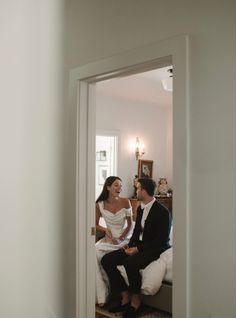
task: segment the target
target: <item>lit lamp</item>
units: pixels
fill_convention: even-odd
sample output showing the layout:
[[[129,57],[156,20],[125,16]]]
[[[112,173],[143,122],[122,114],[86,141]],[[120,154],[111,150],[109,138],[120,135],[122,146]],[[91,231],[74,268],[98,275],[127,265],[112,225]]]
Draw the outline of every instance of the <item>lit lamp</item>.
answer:
[[[144,149],[144,145],[141,145],[139,139],[139,137],[136,137],[135,152],[135,156],[137,161],[145,152]]]

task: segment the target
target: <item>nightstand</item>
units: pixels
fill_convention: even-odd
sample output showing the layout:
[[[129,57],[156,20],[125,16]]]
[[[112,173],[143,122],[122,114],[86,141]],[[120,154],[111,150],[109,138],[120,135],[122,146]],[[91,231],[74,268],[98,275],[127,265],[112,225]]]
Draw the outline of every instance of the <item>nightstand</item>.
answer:
[[[156,197],[155,195],[155,197],[159,203],[160,202],[163,206],[164,205],[169,211],[172,218],[172,197]],[[131,198],[129,199],[131,203],[133,216],[133,219],[135,222],[137,210],[138,207],[141,203],[142,202],[134,198]]]

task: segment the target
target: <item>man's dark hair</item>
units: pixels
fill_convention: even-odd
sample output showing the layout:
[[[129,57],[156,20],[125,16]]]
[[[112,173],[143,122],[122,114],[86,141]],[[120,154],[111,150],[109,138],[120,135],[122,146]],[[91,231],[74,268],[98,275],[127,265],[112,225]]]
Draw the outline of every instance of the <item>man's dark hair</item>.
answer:
[[[149,178],[139,178],[138,181],[140,184],[142,189],[146,190],[147,193],[151,196],[153,196],[155,192],[156,187],[156,183],[153,179]]]

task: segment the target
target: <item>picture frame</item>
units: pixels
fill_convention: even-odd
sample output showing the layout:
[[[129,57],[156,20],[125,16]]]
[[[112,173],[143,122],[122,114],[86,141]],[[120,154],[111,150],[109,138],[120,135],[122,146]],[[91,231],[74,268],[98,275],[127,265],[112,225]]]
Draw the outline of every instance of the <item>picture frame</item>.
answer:
[[[100,160],[102,161],[106,161],[107,159],[107,151],[105,150],[101,151],[100,152]]]
[[[153,172],[153,160],[138,160],[138,178],[152,178]]]
[[[103,151],[97,151],[96,154],[96,161],[106,161],[107,159],[107,151],[105,150],[101,150]]]
[[[98,184],[100,185],[104,185],[105,181],[108,176],[108,166],[102,165],[98,167]]]

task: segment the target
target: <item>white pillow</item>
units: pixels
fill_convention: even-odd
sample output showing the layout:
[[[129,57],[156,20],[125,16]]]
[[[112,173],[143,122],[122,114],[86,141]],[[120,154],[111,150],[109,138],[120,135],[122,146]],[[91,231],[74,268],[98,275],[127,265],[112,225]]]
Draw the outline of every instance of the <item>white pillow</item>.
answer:
[[[172,273],[173,257],[173,250],[174,249],[170,248],[164,252],[160,255],[160,257],[166,264],[166,271],[165,275],[164,280],[171,283],[172,281]]]
[[[173,223],[171,226],[169,238],[170,238],[169,244],[172,246],[173,244]]]
[[[162,284],[163,279],[165,275],[166,269],[166,263],[160,258],[151,263],[143,270],[142,271],[142,283],[141,292],[146,295],[153,295],[157,293],[160,288]]]
[[[173,253],[173,249],[172,247],[168,249],[161,254],[160,257],[166,264],[170,264],[172,263]]]
[[[172,264],[167,264],[166,267],[166,272],[163,280],[167,282],[172,283]]]

